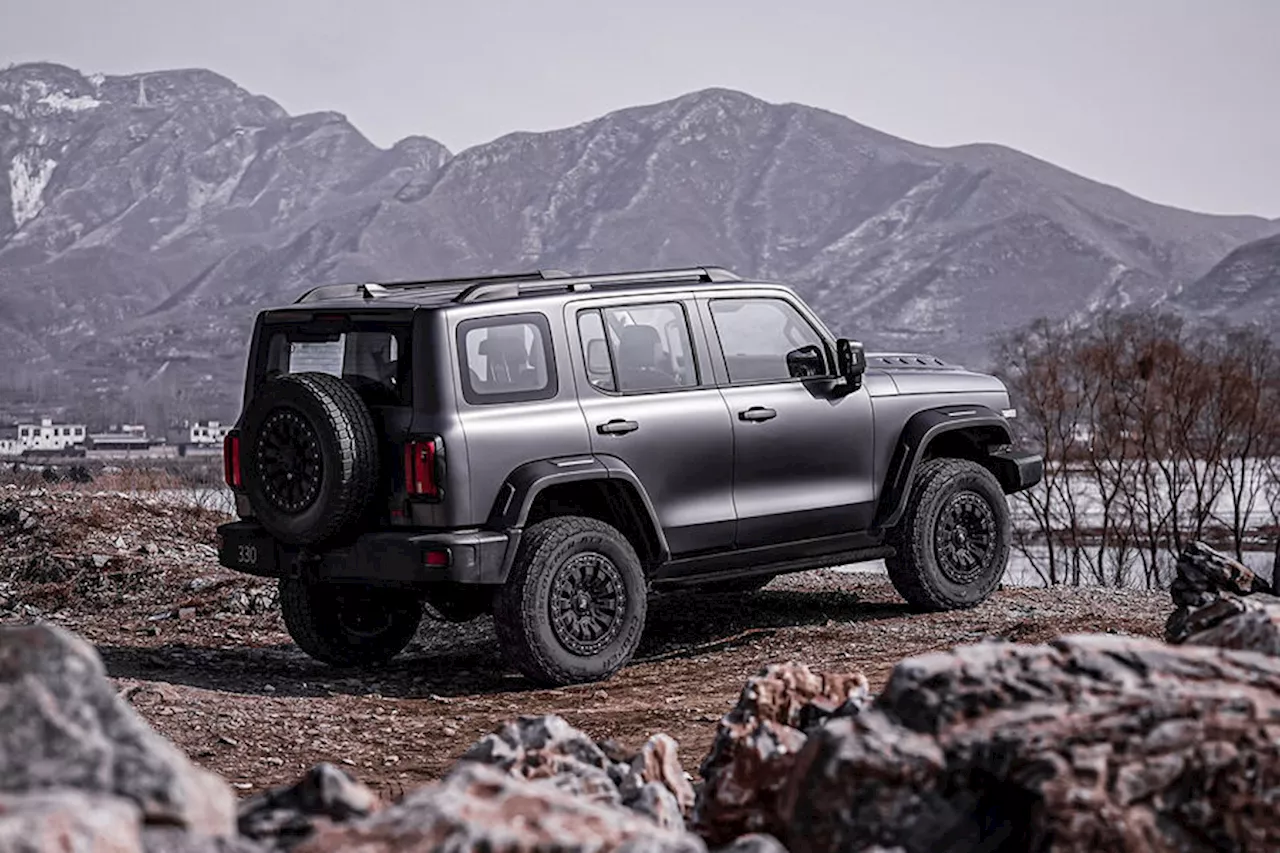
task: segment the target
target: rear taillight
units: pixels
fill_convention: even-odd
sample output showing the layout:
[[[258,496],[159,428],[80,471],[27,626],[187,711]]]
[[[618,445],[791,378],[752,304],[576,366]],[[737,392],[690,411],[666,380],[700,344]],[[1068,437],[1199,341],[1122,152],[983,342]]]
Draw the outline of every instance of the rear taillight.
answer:
[[[441,470],[442,466],[441,443],[438,437],[426,440],[412,441],[406,444],[404,454],[404,467],[406,490],[410,496],[438,500],[442,497]]]
[[[243,484],[241,468],[241,446],[239,433],[231,432],[225,436],[223,449],[224,463],[224,478],[227,485],[233,489],[240,489]]]

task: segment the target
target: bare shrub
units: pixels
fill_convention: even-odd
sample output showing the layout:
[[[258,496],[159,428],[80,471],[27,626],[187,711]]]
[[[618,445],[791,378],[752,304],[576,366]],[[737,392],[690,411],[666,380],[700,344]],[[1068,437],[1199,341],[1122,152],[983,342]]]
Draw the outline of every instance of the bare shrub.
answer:
[[[1280,351],[1256,329],[1228,327],[1191,328],[1176,316],[1154,312],[1105,313],[1077,325],[1038,321],[999,340],[997,352],[1001,371],[1019,410],[1022,437],[1045,452],[1046,476],[1038,487],[1015,497],[1015,507],[1031,522],[1015,536],[1015,544],[1045,583],[1162,586],[1167,580],[1172,555],[1193,539],[1205,539],[1242,555],[1248,542],[1259,537],[1258,514],[1264,508],[1272,519],[1280,505],[1279,466],[1273,460],[1280,451]]]

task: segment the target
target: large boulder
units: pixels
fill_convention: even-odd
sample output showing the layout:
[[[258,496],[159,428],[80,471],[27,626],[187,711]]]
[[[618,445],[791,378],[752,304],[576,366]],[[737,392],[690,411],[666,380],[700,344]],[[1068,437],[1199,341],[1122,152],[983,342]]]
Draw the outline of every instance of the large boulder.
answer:
[[[145,824],[182,828],[212,837],[233,835],[235,828],[235,799],[227,783],[192,764],[176,747],[153,731],[115,692],[94,649],[83,640],[55,626],[41,625],[0,627],[0,793],[26,794],[53,789],[71,789],[86,794],[120,798],[135,804]]]
[[[830,718],[857,714],[869,700],[867,680],[859,673],[826,674],[814,672],[804,665],[792,662],[768,666],[747,681],[734,708],[720,720],[714,744],[699,770],[704,780],[697,802],[693,823],[698,832],[714,844],[726,843],[740,835],[752,833],[778,833],[783,830],[778,813],[778,798],[789,777],[794,760],[807,741],[808,733]]]
[[[705,844],[695,835],[663,828],[633,811],[572,793],[552,778],[528,779],[476,761],[463,761],[439,783],[423,788],[367,819],[322,829],[295,849],[295,853],[334,853],[357,850],[361,853],[404,853],[433,850],[484,850],[493,853],[529,853],[554,850],[558,853],[706,853]]]
[[[1086,634],[1038,646],[988,642],[902,661],[872,708],[857,716],[834,720],[812,734],[795,764],[779,809],[786,825],[782,838],[793,853],[899,847],[907,853],[1047,851],[1051,852],[1280,850],[1280,728],[1280,659],[1259,654],[1197,647],[1174,647],[1150,640]]]

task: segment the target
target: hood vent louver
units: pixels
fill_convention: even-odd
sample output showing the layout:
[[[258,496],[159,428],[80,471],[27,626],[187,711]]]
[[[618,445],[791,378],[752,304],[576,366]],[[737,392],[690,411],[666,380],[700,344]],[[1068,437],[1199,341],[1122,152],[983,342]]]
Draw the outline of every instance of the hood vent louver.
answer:
[[[959,365],[949,363],[935,356],[916,353],[880,353],[867,355],[868,368],[895,369],[961,369]]]

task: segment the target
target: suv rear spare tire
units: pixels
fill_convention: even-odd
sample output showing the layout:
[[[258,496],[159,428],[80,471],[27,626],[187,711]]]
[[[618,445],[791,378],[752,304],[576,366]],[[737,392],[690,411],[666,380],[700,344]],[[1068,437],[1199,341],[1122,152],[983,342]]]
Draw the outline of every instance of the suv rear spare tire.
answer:
[[[538,522],[525,531],[510,576],[495,596],[495,626],[501,646],[511,662],[531,680],[548,686],[604,680],[628,662],[638,646],[647,616],[647,591],[642,568],[632,544],[615,528],[599,520],[576,516],[561,516]]]
[[[888,538],[896,553],[885,561],[889,578],[901,596],[914,607],[925,610],[950,610],[977,606],[996,588],[1006,569],[1010,548],[1011,526],[1006,496],[993,474],[977,462],[942,457],[924,462],[912,486],[904,516]]]
[[[277,540],[293,545],[314,545],[335,539],[364,517],[377,491],[379,468],[377,434],[370,411],[353,388],[341,378],[321,373],[301,373],[274,377],[259,387],[244,418],[244,486],[256,517]]]
[[[280,580],[279,597],[283,620],[290,635],[301,650],[314,659],[336,667],[379,665],[390,661],[414,638],[424,611],[419,600],[402,592],[354,585],[325,584],[292,577]]]

